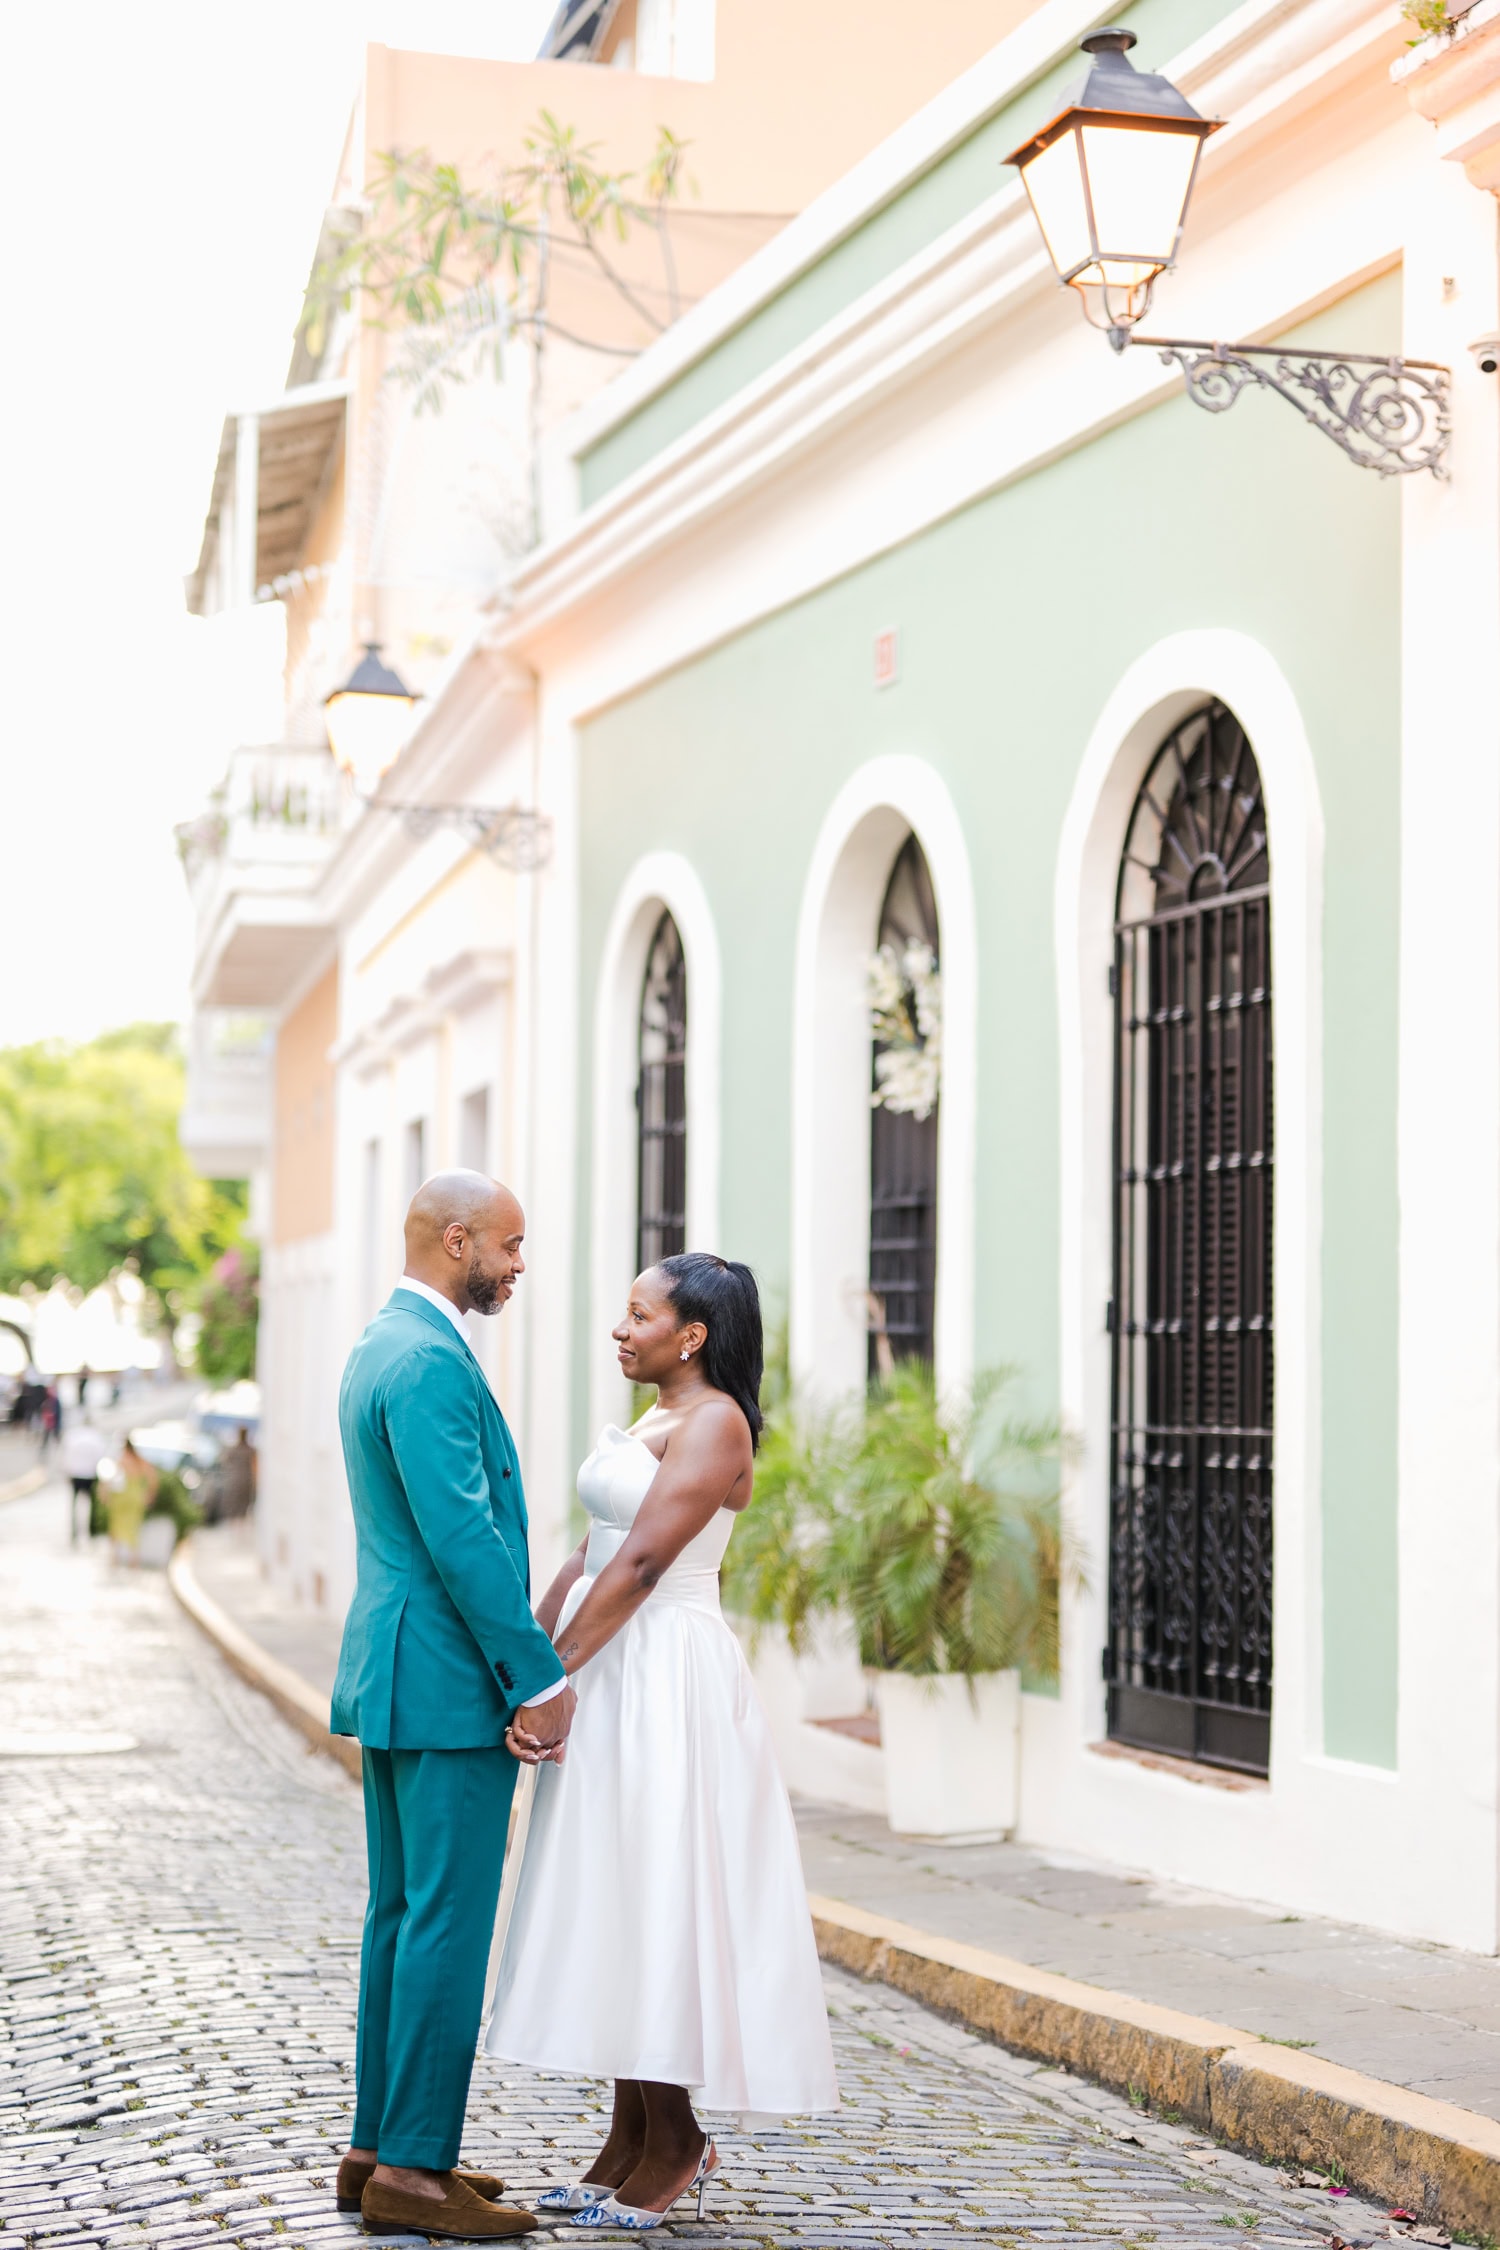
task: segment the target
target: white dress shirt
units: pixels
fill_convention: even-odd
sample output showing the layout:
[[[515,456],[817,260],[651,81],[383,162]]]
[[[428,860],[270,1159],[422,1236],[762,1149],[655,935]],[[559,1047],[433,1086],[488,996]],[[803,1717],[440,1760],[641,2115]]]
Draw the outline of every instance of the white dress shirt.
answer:
[[[451,1299],[410,1274],[402,1274],[395,1287],[418,1295],[440,1310],[452,1324],[455,1330],[467,1347],[472,1350],[463,1323],[463,1317]],[[571,1683],[564,1678],[531,1697],[533,1707],[555,1697]]]
[[[98,1476],[100,1464],[109,1449],[101,1433],[85,1420],[64,1433],[61,1448],[63,1473],[71,1478],[92,1479]]]
[[[463,1316],[451,1299],[415,1277],[403,1273],[396,1284],[397,1288],[419,1295],[443,1313],[468,1346],[468,1338],[463,1323]]]

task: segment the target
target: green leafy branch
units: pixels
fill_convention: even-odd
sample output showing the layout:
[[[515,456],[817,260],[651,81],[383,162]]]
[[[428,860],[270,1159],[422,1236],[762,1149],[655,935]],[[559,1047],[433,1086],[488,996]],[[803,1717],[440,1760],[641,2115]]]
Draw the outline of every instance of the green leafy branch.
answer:
[[[1446,0],[1404,0],[1400,10],[1401,15],[1417,29],[1421,37],[1406,43],[1410,46],[1420,45],[1424,39],[1452,30],[1452,24]]]
[[[752,1500],[725,1558],[725,1595],[730,1607],[753,1624],[780,1623],[797,1650],[817,1616],[838,1612],[852,1625],[863,1664],[876,1669],[975,1676],[1016,1665],[1037,1682],[1058,1677],[1061,1584],[1082,1582],[1081,1565],[1063,1529],[1057,1477],[1067,1449],[1058,1425],[1014,1411],[1014,1371],[996,1369],[955,1399],[942,1397],[926,1364],[905,1361],[859,1399],[824,1408],[787,1391],[768,1411]]]
[[[398,372],[419,387],[419,404],[439,405],[443,386],[491,366],[502,373],[505,345],[519,335],[538,350],[550,336],[617,357],[633,357],[639,347],[563,328],[552,311],[555,260],[565,251],[579,252],[622,303],[652,332],[664,330],[682,309],[666,214],[685,184],[686,144],[664,126],[643,177],[602,167],[597,144],[581,142],[575,130],[545,110],[524,139],[522,159],[475,183],[454,163],[436,160],[429,152],[382,152],[365,192],[365,219],[315,271],[304,309],[301,332],[315,357],[324,349],[333,313],[359,306],[370,325],[407,331],[409,349]],[[626,277],[610,253],[642,225],[657,234],[663,266],[664,314]]]

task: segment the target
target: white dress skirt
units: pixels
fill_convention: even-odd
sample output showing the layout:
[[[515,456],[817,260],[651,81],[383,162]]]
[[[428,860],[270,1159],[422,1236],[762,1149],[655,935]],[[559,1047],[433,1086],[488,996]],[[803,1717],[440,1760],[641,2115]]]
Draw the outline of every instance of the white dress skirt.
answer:
[[[839,2101],[821,1980],[792,1814],[765,1718],[740,1647],[719,1608],[718,1572],[736,1517],[725,1509],[682,1551],[629,1622],[575,1677],[579,1702],[563,1764],[537,1767],[528,1826],[501,1900],[497,1969],[486,2051],[543,2071],[686,2086],[701,2108],[770,2117],[832,2110]],[[657,1459],[641,1440],[609,1426],[579,1473],[578,1492],[591,1521],[584,1575],[563,1608],[566,1623],[603,1565],[617,1553],[656,1475]]]

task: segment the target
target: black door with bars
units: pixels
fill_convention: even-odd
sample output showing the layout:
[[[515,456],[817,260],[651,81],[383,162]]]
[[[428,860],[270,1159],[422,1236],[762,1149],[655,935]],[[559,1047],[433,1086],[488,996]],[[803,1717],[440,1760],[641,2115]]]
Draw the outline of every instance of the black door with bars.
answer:
[[[638,1197],[637,1270],[643,1272],[664,1257],[681,1253],[685,1247],[687,1121],[685,1085],[687,1018],[686,969],[680,935],[671,914],[664,911],[653,933],[642,989],[639,1025],[639,1070],[636,1093],[638,1116]]]
[[[1109,1639],[1105,1654],[1109,1735],[1123,1742],[1260,1774],[1268,1768],[1271,1695],[1273,1376],[1272,1277],[1273,1138],[1269,855],[1260,777],[1251,746],[1231,712],[1215,703],[1183,722],[1162,745],[1136,799],[1122,859],[1116,905],[1111,1488]]]
[[[869,1373],[872,1378],[887,1373],[898,1359],[933,1359],[938,1167],[938,1109],[924,1118],[880,1106],[872,1110],[869,1293]],[[877,943],[901,955],[913,939],[927,943],[937,960],[938,924],[930,871],[916,836],[911,834],[896,858],[882,905]]]

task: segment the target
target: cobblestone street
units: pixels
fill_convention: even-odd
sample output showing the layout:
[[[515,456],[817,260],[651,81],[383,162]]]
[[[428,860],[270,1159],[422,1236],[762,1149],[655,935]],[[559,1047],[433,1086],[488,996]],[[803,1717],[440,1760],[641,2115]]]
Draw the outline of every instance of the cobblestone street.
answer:
[[[112,1576],[101,1553],[68,1548],[57,1486],[0,1507],[0,1573],[7,1590],[0,1696],[0,1799],[5,1873],[0,1942],[5,2004],[0,2064],[0,2250],[36,2245],[324,2244],[362,2239],[358,2220],[334,2214],[331,2179],[352,2106],[352,2036],[364,1871],[358,1790],[330,1761],[315,1756],[221,1664],[152,1573]],[[1059,2073],[1014,2060],[880,1988],[829,1975],[845,2109],[813,2127],[721,2133],[725,2175],[701,2228],[684,2218],[675,2230],[703,2245],[904,2246],[942,2241],[1211,2245],[1242,2229],[1249,2242],[1363,2241],[1386,2231],[1383,2217],[1214,2148]],[[465,2156],[502,2169],[519,2201],[575,2169],[601,2132],[599,2089],[479,2064]]]

